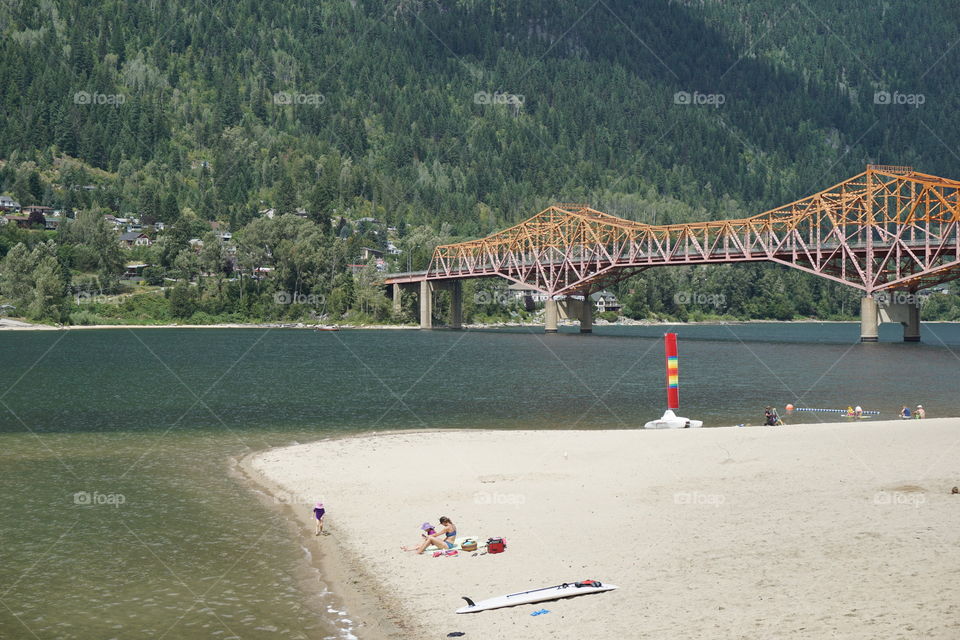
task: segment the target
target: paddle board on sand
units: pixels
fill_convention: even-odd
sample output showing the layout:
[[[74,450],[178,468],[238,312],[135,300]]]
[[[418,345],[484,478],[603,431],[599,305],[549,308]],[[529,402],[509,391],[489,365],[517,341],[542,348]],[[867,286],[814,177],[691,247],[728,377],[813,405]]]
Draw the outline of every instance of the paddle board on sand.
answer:
[[[470,613],[499,608],[540,602],[594,593],[598,593],[618,589],[615,585],[607,584],[592,580],[585,580],[580,582],[569,583],[505,595],[484,600],[475,603],[470,598],[464,597],[468,605],[456,610],[456,614]]]

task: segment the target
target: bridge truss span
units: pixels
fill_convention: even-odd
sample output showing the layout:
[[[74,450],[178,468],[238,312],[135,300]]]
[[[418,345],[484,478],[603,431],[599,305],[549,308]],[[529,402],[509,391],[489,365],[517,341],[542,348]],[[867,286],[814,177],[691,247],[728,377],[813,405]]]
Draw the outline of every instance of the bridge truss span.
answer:
[[[650,225],[613,216],[580,204],[556,204],[521,223],[481,239],[436,247],[429,269],[415,280],[445,280],[497,276],[529,286],[549,296],[588,294],[651,267],[769,261],[792,267],[863,290],[866,294],[889,289],[917,290],[960,277],[960,182],[917,172],[908,167],[869,165],[865,172],[813,195],[749,218],[665,225]]]

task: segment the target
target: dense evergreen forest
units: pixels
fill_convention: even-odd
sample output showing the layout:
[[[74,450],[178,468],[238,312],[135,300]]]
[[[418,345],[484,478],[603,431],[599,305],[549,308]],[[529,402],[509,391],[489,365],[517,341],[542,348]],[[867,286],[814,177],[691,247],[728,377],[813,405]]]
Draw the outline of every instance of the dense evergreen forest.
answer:
[[[0,6],[0,194],[67,212],[57,231],[0,226],[0,293],[25,317],[77,323],[301,319],[412,320],[411,300],[397,318],[377,282],[377,266],[364,247],[384,251],[386,269],[424,268],[436,243],[482,236],[536,213],[554,201],[581,202],[625,218],[658,223],[745,217],[802,197],[861,172],[868,162],[911,165],[927,173],[960,178],[960,131],[956,127],[960,16],[950,0],[919,3],[814,0],[796,5],[767,0],[718,2],[603,0],[326,0],[271,0],[132,2],[121,0],[5,0]],[[625,314],[635,318],[846,318],[858,308],[856,291],[774,265],[649,270],[618,287]],[[121,249],[106,216],[138,219],[152,245]],[[520,311],[492,303],[500,296],[467,296],[469,319],[498,318]],[[960,319],[956,295],[932,296],[924,318]],[[119,279],[130,261],[148,264],[136,286]],[[676,291],[712,292],[681,305]]]

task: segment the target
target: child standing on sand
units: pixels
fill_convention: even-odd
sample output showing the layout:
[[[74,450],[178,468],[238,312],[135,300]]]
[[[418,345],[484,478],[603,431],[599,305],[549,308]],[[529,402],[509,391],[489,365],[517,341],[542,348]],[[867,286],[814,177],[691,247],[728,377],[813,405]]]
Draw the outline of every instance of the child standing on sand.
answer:
[[[323,532],[323,519],[325,514],[325,510],[323,502],[317,502],[313,510],[316,521],[316,530],[315,535],[318,536]]]

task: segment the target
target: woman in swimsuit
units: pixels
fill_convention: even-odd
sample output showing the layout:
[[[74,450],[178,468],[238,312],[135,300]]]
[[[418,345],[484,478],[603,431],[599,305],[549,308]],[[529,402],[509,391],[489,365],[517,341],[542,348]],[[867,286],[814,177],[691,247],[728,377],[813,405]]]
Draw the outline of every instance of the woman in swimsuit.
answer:
[[[443,550],[448,550],[453,549],[456,545],[456,541],[457,531],[456,527],[448,517],[444,516],[439,519],[440,524],[439,531],[434,535],[422,534],[424,539],[416,549],[417,554],[422,554],[428,546],[433,545]],[[404,547],[404,551],[411,549]]]

